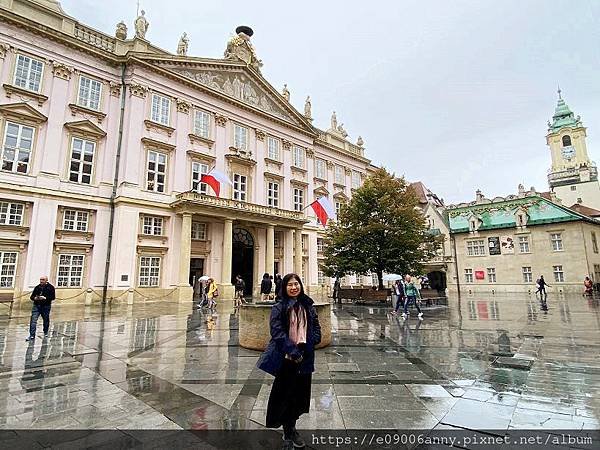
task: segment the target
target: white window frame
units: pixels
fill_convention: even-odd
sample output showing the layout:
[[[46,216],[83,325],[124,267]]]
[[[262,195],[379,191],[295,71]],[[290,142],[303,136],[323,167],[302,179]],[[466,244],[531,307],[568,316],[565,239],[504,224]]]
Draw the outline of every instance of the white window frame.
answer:
[[[0,251],[0,288],[6,289],[9,288],[14,288],[14,284],[16,275],[18,260],[18,252],[14,251]]]
[[[204,222],[192,221],[191,236],[191,240],[206,241],[207,239],[207,224]]]
[[[467,256],[486,256],[485,245],[485,241],[481,239],[476,240],[471,240],[467,241]]]
[[[342,208],[343,202],[339,201],[335,201],[334,206],[335,206],[336,216],[337,217],[338,217]]]
[[[151,108],[151,121],[167,126],[169,126],[170,122],[171,99],[167,96],[156,93],[152,93]]]
[[[192,190],[201,194],[208,194],[208,185],[205,183],[201,183],[200,181],[202,174],[207,174],[209,170],[208,164],[200,162],[194,161],[192,163],[192,173],[191,186]]]
[[[164,236],[164,228],[165,222],[164,218],[159,216],[143,215],[142,218],[142,229],[141,231],[143,235],[158,236]]]
[[[78,88],[77,105],[97,111],[100,109],[102,93],[102,83],[97,80],[80,74]]]
[[[488,267],[487,270],[488,282],[491,283],[495,283],[497,282],[496,273],[496,269],[493,267]]]
[[[87,232],[89,224],[89,212],[80,210],[72,209],[65,209],[63,213],[63,221],[62,228],[63,230],[74,231]]]
[[[249,132],[248,128],[241,125],[235,123],[233,127],[233,147],[239,150],[247,151],[248,147],[248,140]]]
[[[327,180],[327,165],[326,161],[320,158],[315,158],[315,177],[325,180]]]
[[[168,164],[168,154],[150,148],[147,153],[146,176],[145,180],[146,184],[146,190],[153,192],[162,193],[166,193]],[[164,170],[159,170],[160,162],[161,158],[164,158]],[[162,174],[162,183],[159,181],[161,176]],[[154,169],[151,168],[151,164],[154,164]],[[154,162],[152,160],[154,156]]]
[[[234,173],[233,176],[233,188],[232,199],[239,201],[247,201],[247,191],[248,187],[247,182],[247,176],[242,174]]]
[[[473,269],[471,268],[466,268],[465,270],[464,268],[465,282],[468,283],[473,283]]]
[[[345,185],[345,171],[344,167],[339,165],[335,165],[334,172],[334,179],[335,183],[342,185]]]
[[[552,249],[552,250],[556,252],[559,251],[563,251],[564,249],[562,237],[562,233],[552,233],[550,234],[550,238]]]
[[[15,68],[13,78],[13,85],[33,92],[40,92],[43,78],[45,65],[43,61],[34,58],[23,54],[17,54],[16,57]],[[39,67],[39,71],[35,69]]]
[[[267,157],[272,160],[276,161],[280,161],[281,140],[277,138],[271,136],[267,136]]]
[[[194,134],[209,140],[210,134],[210,113],[203,110],[196,109],[194,112]]]
[[[532,270],[531,266],[522,266],[522,268],[523,282],[528,283],[532,283],[533,281],[533,277]]]
[[[317,251],[318,253],[322,253],[323,252],[325,247],[324,240],[323,238],[319,238],[318,236],[317,241]]]
[[[306,159],[305,154],[305,150],[303,147],[297,146],[293,146],[292,151],[292,166],[304,169],[305,167],[305,161]]]
[[[553,267],[554,281],[557,282],[565,282],[564,270],[562,265],[554,265]]]
[[[522,253],[530,253],[530,249],[529,236],[519,236],[519,252]]]
[[[293,189],[293,205],[294,211],[300,212],[304,210],[305,189],[300,187],[294,186]]]
[[[0,201],[0,225],[9,225],[20,226],[23,224],[24,208],[24,203]]]
[[[326,283],[326,278],[324,273],[322,269],[320,268],[318,268],[317,277],[317,281],[318,285],[325,285]]]
[[[81,184],[92,184],[94,173],[94,165],[96,153],[96,142],[78,137],[72,137],[71,142],[71,147],[69,163],[69,181]],[[81,148],[77,150],[79,158],[75,158],[75,146],[76,142],[81,142]],[[73,164],[77,164],[77,171],[73,170]],[[85,168],[89,168],[89,173],[85,173]],[[91,160],[89,157],[91,154]]]
[[[2,150],[2,162],[1,170],[7,172],[26,174],[29,172],[29,166],[30,166],[36,128],[31,126],[18,123],[17,122],[7,121],[4,130],[4,136]],[[17,135],[11,134],[11,137],[14,137],[16,142],[15,146],[8,146],[7,141],[9,134],[8,132],[10,127],[17,127]],[[26,128],[31,131],[31,137],[23,137],[23,132]],[[11,163],[11,169],[4,169],[5,163]],[[22,146],[24,142],[29,142],[29,148]],[[11,152],[13,153],[12,158],[7,155]],[[19,168],[25,166],[25,170],[19,170]],[[25,162],[19,162],[22,158]]]
[[[62,288],[75,288],[82,287],[84,274],[85,260],[85,255],[76,253],[62,253],[58,255],[57,272],[57,279],[56,286]]]
[[[267,206],[274,208],[279,208],[280,188],[280,183],[276,181],[267,180]]]
[[[361,179],[360,172],[352,170],[352,175],[351,184],[353,189],[356,189],[360,187],[361,185]]]
[[[160,283],[161,262],[162,263],[161,257],[157,256],[140,256],[139,262],[138,279],[138,287],[158,287]]]

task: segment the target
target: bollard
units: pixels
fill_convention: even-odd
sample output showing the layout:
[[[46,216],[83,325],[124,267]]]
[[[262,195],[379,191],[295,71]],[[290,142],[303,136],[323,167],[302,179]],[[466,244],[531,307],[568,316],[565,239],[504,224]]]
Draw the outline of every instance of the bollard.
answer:
[[[92,303],[92,298],[93,290],[90,288],[89,287],[86,291],[84,303],[85,306],[90,306]]]
[[[127,293],[127,303],[128,305],[132,305],[134,302],[134,289],[132,288],[130,288]]]

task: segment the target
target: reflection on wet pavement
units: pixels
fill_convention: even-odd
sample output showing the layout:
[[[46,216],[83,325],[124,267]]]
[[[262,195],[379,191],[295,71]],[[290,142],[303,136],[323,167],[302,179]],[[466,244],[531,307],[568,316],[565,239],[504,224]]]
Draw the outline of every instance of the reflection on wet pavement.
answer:
[[[450,298],[449,307],[426,310],[424,322],[412,317],[405,321],[389,314],[386,307],[337,305],[332,312],[333,345],[317,352],[310,413],[301,418],[297,427],[305,429],[444,429],[453,428],[506,430],[513,429],[596,429],[600,427],[600,317],[598,300],[574,296],[548,297],[547,310],[533,297],[520,295]],[[171,301],[130,305],[84,306],[54,304],[50,338],[26,342],[29,310],[15,306],[11,318],[0,316],[0,427],[6,429],[52,428],[57,429],[263,429],[272,378],[255,368],[259,353],[238,347],[238,316],[223,302],[214,313],[192,309],[191,305]]]

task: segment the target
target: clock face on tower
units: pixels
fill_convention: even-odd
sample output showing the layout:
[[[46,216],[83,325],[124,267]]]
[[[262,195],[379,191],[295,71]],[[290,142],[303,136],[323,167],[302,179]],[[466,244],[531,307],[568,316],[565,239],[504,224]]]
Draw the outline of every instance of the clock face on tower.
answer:
[[[575,155],[575,150],[573,146],[565,146],[567,147],[563,147],[561,151],[562,155],[562,157],[566,160],[571,160]]]

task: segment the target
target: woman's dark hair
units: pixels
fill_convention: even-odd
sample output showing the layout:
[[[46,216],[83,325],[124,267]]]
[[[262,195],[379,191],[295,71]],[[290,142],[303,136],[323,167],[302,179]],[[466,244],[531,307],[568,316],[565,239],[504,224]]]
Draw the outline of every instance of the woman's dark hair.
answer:
[[[264,273],[263,278],[263,279],[267,279],[269,278],[269,274],[268,273]]]
[[[299,298],[305,295],[303,285],[300,276],[294,273],[289,273],[283,277],[281,285],[281,291],[280,295],[282,299],[289,299],[287,291],[287,285],[290,280],[294,278],[297,280],[300,286],[300,292],[297,297]]]

